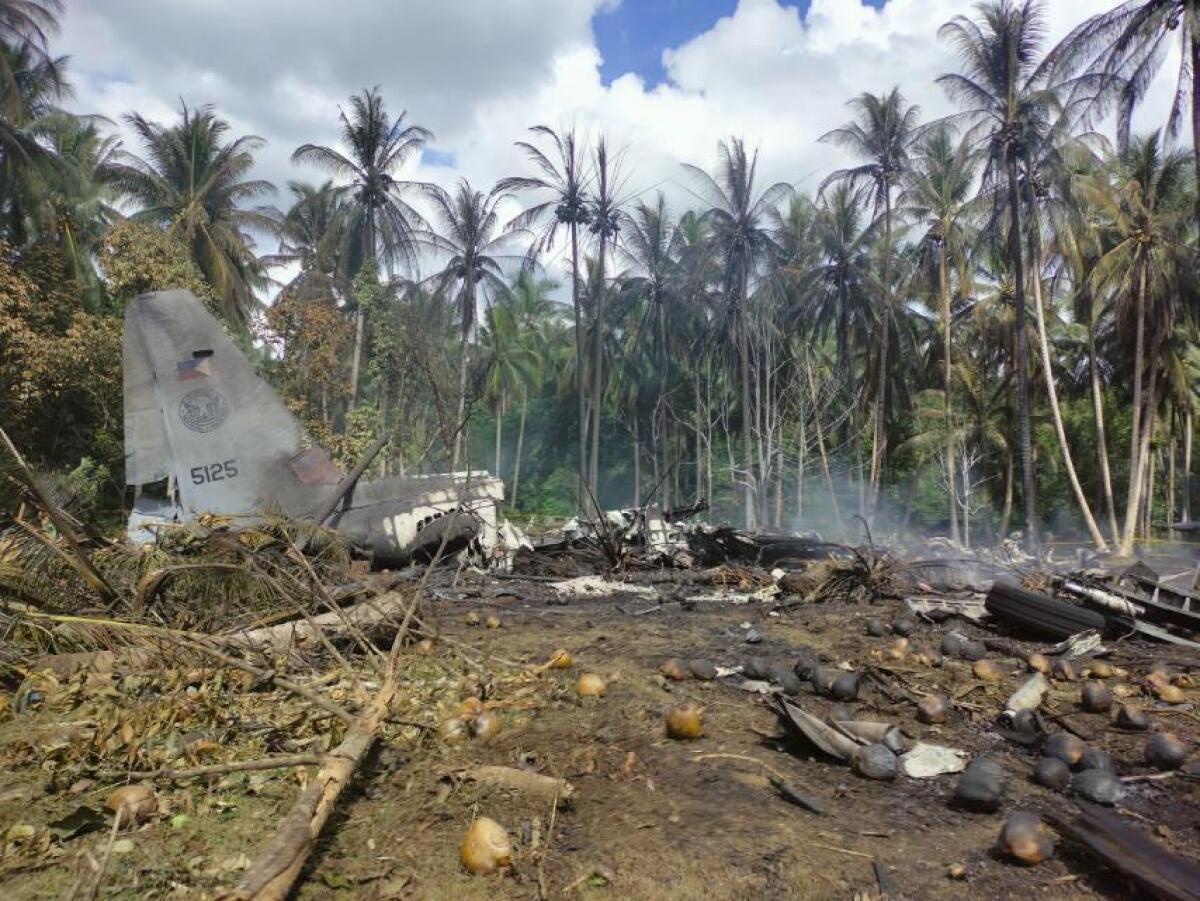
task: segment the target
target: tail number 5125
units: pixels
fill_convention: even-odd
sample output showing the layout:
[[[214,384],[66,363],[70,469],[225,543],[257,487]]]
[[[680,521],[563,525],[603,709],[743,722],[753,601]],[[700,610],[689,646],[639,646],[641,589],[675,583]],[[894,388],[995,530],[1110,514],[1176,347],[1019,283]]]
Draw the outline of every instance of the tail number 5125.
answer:
[[[199,485],[236,478],[238,473],[236,460],[231,459],[221,462],[213,463],[192,467],[190,471],[191,480],[194,485]]]

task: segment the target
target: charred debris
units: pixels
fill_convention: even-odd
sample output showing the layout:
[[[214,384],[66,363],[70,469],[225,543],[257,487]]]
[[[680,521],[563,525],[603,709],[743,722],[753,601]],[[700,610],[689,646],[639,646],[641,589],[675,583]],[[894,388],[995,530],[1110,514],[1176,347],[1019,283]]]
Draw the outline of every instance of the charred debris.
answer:
[[[1166,899],[1200,898],[1195,841],[1155,823],[1180,797],[1195,797],[1200,614],[1195,572],[1164,578],[1146,565],[1065,567],[1015,551],[969,552],[945,544],[849,546],[808,535],[749,532],[703,522],[704,503],[664,513],[653,507],[601,512],[531,537],[502,522],[489,547],[449,529],[405,567],[373,571],[341,534],[315,523],[264,514],[247,525],[211,516],[163,529],[152,543],[137,545],[105,538],[24,465],[11,445],[5,476],[19,503],[0,541],[0,670],[5,692],[4,720],[27,737],[0,745],[7,764],[49,776],[48,790],[80,799],[62,818],[8,827],[0,875],[66,863],[77,896],[92,896],[114,870],[113,849],[131,830],[152,831],[178,819],[182,785],[227,785],[232,776],[298,774],[299,791],[271,826],[269,838],[232,872],[214,868],[195,874],[195,883],[234,898],[281,898],[297,883],[343,792],[377,755],[490,741],[514,709],[527,709],[539,683],[582,704],[615,703],[608,673],[576,663],[569,630],[542,658],[513,660],[483,650],[445,628],[450,602],[486,598],[495,614],[468,613],[465,625],[501,629],[506,601],[603,611],[632,623],[705,609],[730,612],[725,646],[699,655],[684,647],[644,672],[671,696],[657,734],[703,748],[715,720],[689,685],[772,714],[753,754],[700,754],[707,766],[761,768],[785,815],[836,821],[850,801],[829,790],[830,767],[894,793],[906,782],[943,786],[921,796],[952,815],[995,819],[996,844],[978,851],[989,858],[1032,867],[1073,847],[1069,860]],[[556,812],[540,845],[493,800],[461,841],[462,866],[471,874],[518,873],[544,898]],[[444,775],[445,792],[496,791],[539,799],[553,811],[588,802],[564,779],[506,759]],[[775,638],[775,624],[796,622],[818,609],[835,621],[813,645]],[[877,895],[903,895],[880,856],[871,860]],[[981,863],[949,865],[947,880],[978,879]],[[620,885],[620,871],[603,870],[599,884]],[[98,835],[85,853],[80,836]]]

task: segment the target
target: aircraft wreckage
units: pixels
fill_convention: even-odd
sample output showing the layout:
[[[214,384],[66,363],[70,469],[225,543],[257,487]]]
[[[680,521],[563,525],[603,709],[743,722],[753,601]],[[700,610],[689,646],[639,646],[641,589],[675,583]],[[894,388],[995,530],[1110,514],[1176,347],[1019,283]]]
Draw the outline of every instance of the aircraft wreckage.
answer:
[[[125,458],[126,482],[139,492],[127,528],[134,542],[152,542],[156,529],[210,515],[251,521],[265,510],[330,526],[346,537],[356,551],[382,566],[400,565],[443,550],[456,551],[469,546],[487,556],[496,550],[501,532],[519,541],[507,523],[498,526],[497,509],[504,496],[504,482],[483,472],[460,472],[358,481],[374,456],[386,443],[380,439],[350,474],[336,466],[227,335],[221,325],[189,290],[165,290],[136,296],[126,307],[123,345]]]

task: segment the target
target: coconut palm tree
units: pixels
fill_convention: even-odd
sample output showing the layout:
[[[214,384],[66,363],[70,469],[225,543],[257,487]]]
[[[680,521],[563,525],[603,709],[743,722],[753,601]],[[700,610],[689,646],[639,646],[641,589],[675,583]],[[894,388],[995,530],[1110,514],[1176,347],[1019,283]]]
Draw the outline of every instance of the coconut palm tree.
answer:
[[[341,233],[338,255],[342,281],[349,284],[362,267],[382,263],[391,275],[399,269],[415,273],[417,261],[415,232],[425,226],[421,215],[403,198],[406,192],[416,187],[414,183],[398,179],[398,172],[434,137],[431,131],[419,125],[405,124],[405,111],[393,120],[388,116],[384,101],[377,86],[349,98],[349,111],[339,110],[341,149],[308,143],[301,145],[292,154],[292,162],[312,165],[330,174],[338,184],[337,190],[345,195],[348,207]],[[351,372],[351,404],[357,397],[365,321],[362,311],[355,309],[355,339]]]
[[[530,270],[522,269],[502,300],[511,312],[519,341],[524,349],[526,380],[520,383],[521,405],[510,498],[510,504],[515,508],[518,498],[524,442],[531,389],[539,388],[552,373],[555,355],[554,339],[561,322],[560,315],[562,308],[549,297],[558,286],[554,281],[536,277]]]
[[[791,185],[777,182],[757,194],[757,152],[748,154],[740,137],[719,142],[719,157],[716,171],[712,175],[697,167],[685,163],[697,186],[697,193],[705,207],[703,214],[711,230],[711,246],[720,258],[722,267],[722,288],[735,330],[740,373],[744,515],[747,528],[754,527],[757,481],[755,477],[753,444],[754,436],[750,370],[749,311],[750,284],[776,252],[769,225],[769,211],[792,192]]]
[[[434,208],[434,221],[431,228],[414,234],[415,245],[441,257],[440,269],[426,280],[438,297],[451,300],[458,308],[460,353],[457,404],[450,468],[457,469],[460,462],[465,424],[469,347],[477,319],[480,291],[486,299],[498,297],[506,291],[505,265],[519,266],[521,257],[504,253],[514,234],[502,228],[496,208],[512,196],[497,188],[486,194],[472,189],[468,182],[461,180],[453,194],[435,185],[424,185],[424,191]]]
[[[671,347],[678,347],[667,324],[676,320],[676,289],[678,282],[675,234],[664,194],[659,191],[653,204],[638,203],[628,217],[628,225],[618,252],[631,266],[621,277],[623,291],[639,295],[644,302],[642,315],[635,328],[638,337],[649,335],[653,370],[657,377],[657,395],[654,408],[659,446],[660,465],[664,473],[668,467],[667,452],[668,412],[667,383],[672,361]],[[663,479],[660,500],[663,509],[670,508],[669,480]]]
[[[279,248],[277,253],[262,257],[264,264],[270,267],[298,265],[300,269],[299,278],[307,273],[318,272],[331,277],[339,275],[339,254],[342,236],[349,210],[347,196],[328,180],[318,186],[298,181],[290,181],[287,187],[293,199],[291,205],[281,219],[279,225]]]
[[[948,120],[967,129],[986,156],[983,181],[1004,208],[1007,219],[1007,251],[1012,269],[1014,290],[1018,443],[1025,513],[1025,541],[1036,543],[1036,503],[1031,442],[1028,351],[1025,335],[1026,309],[1026,262],[1023,249],[1022,204],[1019,173],[1032,148],[1040,145],[1059,119],[1063,108],[1055,85],[1040,65],[1040,49],[1046,32],[1039,0],[990,0],[977,6],[977,19],[959,15],[943,26],[938,33],[956,49],[962,69],[942,76],[937,80],[951,99],[963,108]]]
[[[259,304],[254,291],[267,285],[264,268],[253,252],[253,232],[276,234],[278,214],[266,206],[250,208],[244,205],[274,191],[269,181],[246,178],[254,165],[254,155],[265,143],[260,137],[248,135],[228,140],[229,125],[208,105],[192,110],[182,103],[178,122],[162,125],[133,112],[125,118],[142,143],[143,156],[121,150],[107,170],[108,180],[120,194],[139,207],[133,218],[155,222],[181,238],[189,249],[194,262],[219,295],[226,320],[243,330]]]
[[[569,238],[576,364],[575,368],[578,435],[578,478],[583,482],[588,471],[587,448],[587,425],[583,360],[584,352],[583,329],[580,302],[579,230],[590,221],[586,156],[573,127],[560,133],[545,125],[536,125],[529,130],[550,144],[553,149],[549,154],[531,142],[516,141],[539,173],[531,176],[513,176],[499,180],[497,189],[503,191],[531,191],[549,195],[546,199],[536,203],[512,221],[512,227],[533,229],[536,237],[530,248],[531,257],[552,250],[560,229],[566,229]],[[576,501],[583,506],[582,486]]]
[[[951,338],[951,274],[960,289],[969,283],[970,248],[975,238],[972,217],[977,164],[969,140],[955,142],[949,128],[942,126],[934,129],[921,141],[903,181],[903,189],[898,200],[898,213],[901,219],[910,222],[919,232],[917,239],[924,261],[934,267],[942,342],[944,443],[941,450],[946,460],[953,461],[955,440],[952,384],[953,358]],[[952,491],[949,498],[951,540],[958,542],[958,506]]]
[[[827,177],[822,187],[834,182],[846,182],[855,187],[861,184],[866,187],[876,216],[882,216],[883,263],[880,283],[884,292],[878,307],[878,339],[882,354],[876,391],[868,504],[868,510],[873,509],[883,462],[886,415],[886,392],[890,323],[894,303],[891,266],[893,250],[892,229],[893,192],[898,188],[909,165],[909,152],[916,131],[919,109],[905,101],[898,88],[893,88],[889,93],[882,95],[863,93],[847,103],[857,118],[823,135],[819,140],[835,144],[865,162],[853,167],[837,170]]]
[[[60,247],[66,268],[82,292],[85,303],[93,310],[98,309],[104,292],[94,264],[105,230],[120,217],[112,202],[112,193],[104,183],[105,173],[113,161],[120,141],[114,136],[102,136],[97,121],[59,114],[46,123],[44,140],[54,156],[43,168],[44,191],[41,230],[44,236]]]
[[[1143,486],[1154,422],[1159,370],[1159,352],[1171,332],[1190,289],[1193,234],[1189,226],[1194,185],[1188,171],[1189,156],[1184,150],[1163,150],[1158,133],[1133,139],[1127,149],[1113,161],[1111,178],[1096,179],[1084,188],[1086,198],[1096,207],[1110,247],[1097,262],[1090,278],[1093,290],[1117,298],[1126,336],[1133,331],[1131,409],[1130,472],[1124,521],[1119,545],[1120,553],[1130,553],[1143,500]]]
[[[610,155],[605,138],[601,134],[596,145],[594,155],[594,190],[587,202],[589,211],[588,231],[596,237],[598,250],[596,261],[596,290],[592,291],[592,312],[593,320],[591,370],[592,375],[589,482],[592,498],[598,500],[600,425],[604,392],[603,364],[606,336],[604,303],[607,292],[607,251],[616,246],[624,215],[618,195],[620,188],[619,159]]]
[[[1200,178],[1200,3],[1195,0],[1124,0],[1105,12],[1092,16],[1074,28],[1051,52],[1049,62],[1059,71],[1069,74],[1081,70],[1090,75],[1088,91],[1103,110],[1111,100],[1116,102],[1117,112],[1118,144],[1122,148],[1128,143],[1133,109],[1144,100],[1151,85],[1175,45],[1180,52],[1175,91],[1168,122],[1168,133],[1175,136],[1182,121],[1186,105],[1190,104],[1193,155],[1196,173]]]

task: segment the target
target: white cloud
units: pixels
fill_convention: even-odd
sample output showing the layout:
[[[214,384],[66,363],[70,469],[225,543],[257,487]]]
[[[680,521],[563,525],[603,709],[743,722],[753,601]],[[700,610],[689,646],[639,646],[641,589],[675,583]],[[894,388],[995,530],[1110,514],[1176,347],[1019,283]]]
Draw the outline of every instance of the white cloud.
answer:
[[[270,142],[260,157],[261,174],[282,186],[288,178],[319,179],[320,173],[291,166],[287,158],[298,143],[336,141],[337,105],[363,86],[380,85],[394,113],[406,107],[412,119],[436,130],[436,148],[452,155],[453,165],[425,166],[414,175],[445,183],[464,177],[480,188],[525,167],[513,144],[534,123],[603,129],[624,153],[627,193],[634,196],[662,186],[678,208],[691,202],[679,162],[711,163],[718,139],[736,133],[760,149],[763,183],[782,179],[813,190],[825,173],[845,160],[816,138],[847,119],[846,100],[862,91],[883,92],[897,84],[929,119],[951,110],[934,78],[956,67],[951,50],[937,38],[938,26],[956,14],[973,12],[973,0],[891,0],[880,10],[856,0],[814,0],[806,16],[773,0],[741,0],[735,12],[663,56],[668,81],[652,88],[630,73],[604,86],[590,24],[594,11],[613,0],[407,0],[330,4],[324,0],[111,0],[69,6],[60,48],[73,56],[77,108],[115,118],[134,108],[153,118],[168,118],[182,96],[190,103],[214,102],[238,131],[258,133]],[[1111,6],[1113,0],[1054,0],[1045,7],[1052,41],[1086,16]],[[1159,123],[1171,94],[1167,84],[1143,119]]]

